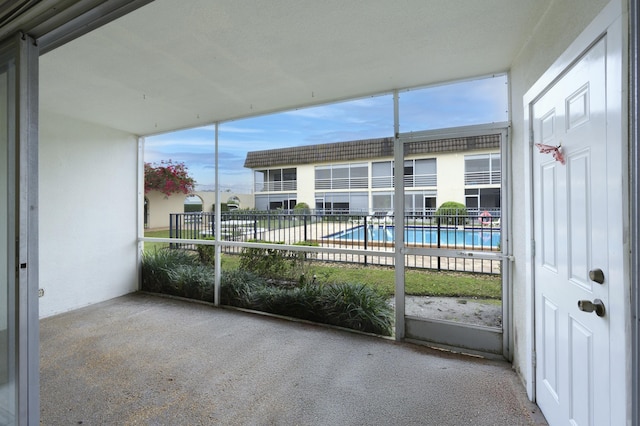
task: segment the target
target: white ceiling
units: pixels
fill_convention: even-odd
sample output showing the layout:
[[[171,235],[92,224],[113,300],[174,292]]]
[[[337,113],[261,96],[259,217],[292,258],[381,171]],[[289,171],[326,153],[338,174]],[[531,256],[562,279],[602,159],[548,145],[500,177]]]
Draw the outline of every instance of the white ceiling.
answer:
[[[40,108],[141,135],[156,133],[270,112],[390,91],[395,88],[406,88],[507,71],[552,0],[458,0],[454,1],[432,0],[272,0],[268,2],[227,0],[156,0],[148,5],[42,56],[40,64]]]

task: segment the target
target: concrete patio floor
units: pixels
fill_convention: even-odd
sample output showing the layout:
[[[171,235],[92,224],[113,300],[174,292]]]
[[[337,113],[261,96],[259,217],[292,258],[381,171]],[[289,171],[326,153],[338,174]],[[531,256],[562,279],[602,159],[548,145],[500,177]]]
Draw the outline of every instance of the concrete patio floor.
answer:
[[[537,407],[526,399],[524,388],[508,363],[458,355],[409,344],[324,327],[139,293],[41,320],[41,424],[48,425],[445,425],[546,425]]]

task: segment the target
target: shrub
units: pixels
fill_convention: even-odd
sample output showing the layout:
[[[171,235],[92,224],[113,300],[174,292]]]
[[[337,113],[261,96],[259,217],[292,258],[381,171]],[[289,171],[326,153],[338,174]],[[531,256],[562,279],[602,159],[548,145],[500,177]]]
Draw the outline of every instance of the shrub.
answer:
[[[265,278],[277,279],[281,279],[286,276],[289,269],[288,259],[285,250],[258,248],[243,248],[240,255],[240,268],[254,273]],[[260,241],[252,240],[252,242],[260,242],[267,243],[264,241]],[[279,245],[284,243],[275,243]]]
[[[268,279],[272,279],[304,283],[306,279],[306,274],[309,268],[308,260],[314,257],[314,253],[281,249],[249,248],[244,248],[240,255],[240,268],[253,272],[258,275]],[[294,245],[305,246],[319,246],[314,242],[299,242]],[[266,243],[266,241],[260,241],[252,240],[252,242],[262,242]]]
[[[465,205],[458,202],[450,201],[444,203],[439,207],[435,213],[435,217],[439,218],[441,223],[446,224],[453,225],[457,225],[461,222],[463,223],[466,218],[467,214],[467,210]]]
[[[215,260],[215,247],[212,245],[198,245],[197,248],[198,258],[201,263],[207,265],[214,266]],[[212,241],[216,239],[213,237],[207,237],[203,239]]]
[[[167,161],[162,161],[158,164],[144,163],[144,178],[145,194],[153,190],[159,191],[168,196],[174,193],[182,193],[187,194],[193,191],[195,186],[195,180],[189,175],[188,170],[184,163],[180,162],[173,163],[171,159]]]
[[[185,250],[164,248],[142,253],[142,289],[147,291],[164,293],[166,290],[171,288],[170,284],[169,271],[173,270],[180,266],[195,266],[199,265],[198,258],[191,253]]]
[[[324,312],[328,323],[338,325],[349,328],[384,335],[391,335],[393,323],[393,310],[387,302],[385,297],[369,286],[362,284],[336,284],[325,287],[326,291],[323,296]]]
[[[254,294],[259,288],[265,285],[264,279],[249,271],[239,269],[230,271],[223,271],[221,274],[221,303],[223,304],[247,308],[254,306]]]
[[[308,204],[304,202],[300,202],[295,205],[293,211],[294,209],[294,214],[309,214],[310,212],[310,208]]]
[[[326,285],[304,284],[293,287],[284,287],[271,284],[250,271],[237,270],[223,273],[221,279],[221,303],[246,308],[328,324],[384,335],[392,335],[393,311],[386,301],[386,297],[372,288],[362,284],[342,284]]]
[[[221,202],[220,204],[221,208],[221,212],[226,212],[230,211],[229,205],[227,203]],[[215,212],[216,210],[216,203],[212,204],[212,212]]]
[[[168,276],[169,280],[168,284],[172,294],[178,296],[199,300],[208,301],[213,301],[214,275],[212,268],[206,265],[180,265],[168,271]]]
[[[304,282],[285,285],[271,282],[249,270],[239,269],[223,272],[221,276],[221,304],[246,308],[379,334],[390,335],[392,331],[393,312],[386,300],[386,296],[363,284],[344,284],[322,285]],[[207,301],[213,301],[214,271],[211,266],[200,263],[199,256],[180,249],[163,249],[143,254],[142,267],[142,286],[143,290]],[[305,253],[293,252],[297,255]]]
[[[192,253],[182,249],[162,249],[144,253],[142,260],[142,290],[202,300],[213,301],[214,270],[209,266],[200,263],[198,257]]]
[[[203,207],[202,204],[184,204],[184,213],[193,213],[202,212]]]

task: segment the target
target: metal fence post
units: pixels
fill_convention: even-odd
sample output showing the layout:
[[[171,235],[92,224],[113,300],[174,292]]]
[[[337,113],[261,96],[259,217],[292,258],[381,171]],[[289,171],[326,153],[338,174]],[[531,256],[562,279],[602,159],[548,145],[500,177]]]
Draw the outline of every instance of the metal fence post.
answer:
[[[303,217],[304,219],[303,224],[304,222],[304,239],[305,243],[308,239],[307,230],[307,223],[308,213],[305,212]]]
[[[257,214],[254,213],[252,216],[253,216],[253,239],[256,240],[258,239],[257,232],[258,227],[257,224],[258,219]]]
[[[367,218],[365,215],[363,224],[364,228],[364,249],[366,252],[368,245],[368,231]],[[364,266],[368,266],[368,258],[366,254],[364,257]]]
[[[437,248],[441,248],[441,216],[437,216],[437,233],[436,237],[437,241]],[[441,269],[441,258],[439,255],[437,258],[437,270],[440,271]]]

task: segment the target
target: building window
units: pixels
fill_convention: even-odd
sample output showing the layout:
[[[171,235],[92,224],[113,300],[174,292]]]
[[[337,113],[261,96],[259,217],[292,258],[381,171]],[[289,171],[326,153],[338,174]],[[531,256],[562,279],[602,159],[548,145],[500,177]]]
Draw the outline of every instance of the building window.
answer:
[[[433,187],[437,186],[437,170],[435,157],[428,159],[413,159],[404,161],[404,187]],[[384,161],[382,162],[372,162],[372,188],[394,188],[394,161]]]
[[[315,206],[318,211],[330,214],[351,213],[359,213],[367,211],[368,201],[368,196],[366,192],[332,192],[328,193],[315,193],[316,204]]]
[[[437,172],[436,161],[435,157],[430,159],[419,159],[405,160],[404,165],[404,187],[433,187],[437,186]]]
[[[433,214],[436,208],[436,190],[429,190],[427,191],[414,191],[405,193],[405,213],[408,215],[429,216]]]
[[[472,211],[487,210],[493,211],[496,210],[500,210],[500,188],[474,188],[472,189],[466,189],[465,192],[466,205],[467,209]]]
[[[392,161],[385,161],[381,162],[372,162],[372,188],[393,188],[393,174],[394,174]]]
[[[296,199],[297,197],[295,193],[290,193],[286,194],[280,194],[258,195],[255,196],[255,206],[256,210],[261,211],[273,210],[282,209],[286,210],[289,209],[293,209],[296,204]]]
[[[366,189],[368,186],[368,165],[365,163],[360,163],[356,164],[343,164],[323,166],[315,166],[315,190],[340,189]]]
[[[286,169],[276,169],[256,170],[254,173],[254,188],[255,192],[266,192],[289,191],[297,190],[297,172],[296,168],[288,168]]]
[[[465,156],[465,185],[482,185],[501,184],[501,162],[499,153],[490,153],[492,154],[472,155]]]
[[[375,211],[393,211],[393,193],[387,192],[377,192],[372,194],[372,209],[375,213]]]

